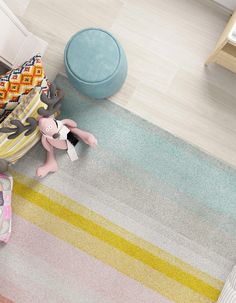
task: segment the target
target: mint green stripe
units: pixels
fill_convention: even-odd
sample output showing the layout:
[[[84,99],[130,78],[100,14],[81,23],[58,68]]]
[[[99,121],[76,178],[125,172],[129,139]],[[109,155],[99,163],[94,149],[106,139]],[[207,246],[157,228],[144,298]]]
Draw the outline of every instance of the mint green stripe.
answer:
[[[76,120],[79,124],[81,128],[88,129],[98,137],[100,147],[113,153],[156,178],[159,184],[163,183],[163,188],[167,185],[188,196],[194,201],[194,199],[200,203],[214,210],[236,218],[236,172],[232,169],[192,147],[183,141],[174,137],[166,132],[119,107],[108,101],[92,101],[84,97],[76,98],[76,91],[72,88],[64,77],[60,76],[56,80],[56,84],[64,90],[66,96],[62,108],[63,117],[69,117]]]

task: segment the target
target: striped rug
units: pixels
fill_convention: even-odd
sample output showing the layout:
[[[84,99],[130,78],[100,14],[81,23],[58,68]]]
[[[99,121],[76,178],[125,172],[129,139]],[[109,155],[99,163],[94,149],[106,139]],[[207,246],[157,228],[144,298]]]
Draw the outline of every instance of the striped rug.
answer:
[[[58,152],[59,172],[39,181],[34,178],[35,168],[43,162],[44,154],[40,144],[34,148],[14,166],[14,194],[13,205],[14,215],[12,239],[9,244],[0,247],[0,302],[35,302],[140,303],[211,303],[216,302],[227,276],[236,260],[236,172],[230,168],[162,130],[106,100],[96,103],[79,95],[69,84],[66,78],[58,76],[55,83],[65,91],[63,115],[76,119],[81,127],[91,131],[98,137],[99,145],[95,150],[90,150],[81,143],[78,147],[79,161],[72,164],[65,153]]]

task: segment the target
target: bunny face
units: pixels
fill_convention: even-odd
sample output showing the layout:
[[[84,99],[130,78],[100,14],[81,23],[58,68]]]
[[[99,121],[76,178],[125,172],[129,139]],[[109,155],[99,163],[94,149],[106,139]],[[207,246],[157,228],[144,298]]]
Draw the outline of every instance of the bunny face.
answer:
[[[49,137],[57,138],[58,131],[58,127],[57,123],[54,119],[49,117],[50,118],[40,118],[38,124],[40,131],[45,135]]]

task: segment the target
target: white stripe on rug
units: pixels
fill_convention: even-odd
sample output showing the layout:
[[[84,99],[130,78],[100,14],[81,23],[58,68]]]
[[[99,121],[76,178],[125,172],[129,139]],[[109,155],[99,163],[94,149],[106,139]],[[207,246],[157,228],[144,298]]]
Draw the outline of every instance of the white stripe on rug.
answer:
[[[227,280],[220,296],[217,302],[220,303],[235,303],[236,301],[236,267],[235,265]]]

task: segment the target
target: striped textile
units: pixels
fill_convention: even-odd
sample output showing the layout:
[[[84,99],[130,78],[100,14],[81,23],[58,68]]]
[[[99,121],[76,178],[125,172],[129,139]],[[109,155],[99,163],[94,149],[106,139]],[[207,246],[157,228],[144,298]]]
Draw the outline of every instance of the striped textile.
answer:
[[[42,254],[48,255],[48,250],[64,260],[68,258],[59,252],[67,245],[59,240],[54,248],[53,237],[60,239],[108,265],[115,270],[111,270],[111,278],[108,273],[104,287],[109,285],[108,280],[111,279],[109,293],[117,288],[113,284],[126,276],[141,283],[142,287],[138,291],[143,293],[143,288],[152,298],[152,302],[161,302],[165,303],[176,302],[180,303],[187,302],[191,303],[198,302],[215,302],[223,285],[222,282],[193,267],[160,248],[117,225],[79,203],[17,172],[13,172],[14,182],[14,199],[13,210],[15,214],[15,230],[13,226],[13,240],[6,246],[6,250],[2,257],[0,276],[3,281],[8,278],[8,271],[13,271],[16,275],[12,282],[19,286],[19,277],[31,279],[35,262],[27,259],[32,255],[38,258]],[[66,266],[77,266],[75,262],[79,262],[78,270],[82,270],[76,251],[72,249],[71,256],[74,260],[70,265],[67,261]],[[50,260],[42,269],[38,268],[43,260],[39,259],[39,264],[35,267],[38,277],[34,279],[41,279],[42,271],[45,271],[45,266],[51,267]],[[17,250],[20,264],[15,267],[15,262],[9,265],[9,259],[14,258]],[[22,262],[28,265],[29,269],[18,277]],[[17,302],[18,297],[12,296],[12,289],[6,295]],[[122,276],[118,279],[112,280],[116,270]],[[41,285],[34,281],[33,292]],[[43,291],[48,293],[51,287],[44,285]],[[83,279],[84,271],[76,276],[79,280]],[[37,293],[39,297],[36,302],[40,302],[42,295]],[[70,277],[70,272],[65,267],[66,274]],[[37,229],[26,222],[31,223],[41,229]],[[29,302],[27,295],[23,302]],[[46,236],[45,232],[52,235],[51,237]],[[139,288],[136,283],[132,288]],[[2,273],[6,271],[6,278]],[[141,300],[148,302],[146,298]],[[123,302],[127,302],[125,297]],[[122,287],[126,288],[125,283]],[[40,240],[40,248],[38,246]]]
[[[19,161],[14,165],[13,230],[11,241],[0,249],[0,294],[8,299],[18,303],[38,302],[63,303],[187,303],[213,303],[217,302],[227,277],[232,270],[236,259],[236,172],[231,168],[160,129],[106,100],[97,102],[80,96],[71,86],[66,78],[58,76],[55,84],[64,91],[65,96],[62,111],[63,117],[75,119],[81,128],[93,132],[98,139],[99,144],[96,149],[89,149],[81,142],[76,146],[79,157],[78,161],[71,163],[64,151],[58,151],[57,155],[60,171],[41,180],[35,180],[35,169],[44,162],[45,152],[40,145],[36,145]]]
[[[40,138],[40,133],[38,129],[29,136],[25,136],[23,133],[14,139],[10,140],[7,137],[9,134],[0,133],[0,159],[5,159],[12,163],[14,163],[24,155],[31,149],[33,145],[38,142]],[[31,117],[38,118],[38,114],[37,112],[38,108],[47,106],[40,100],[40,92],[38,89],[34,89],[27,95],[25,95],[21,102],[13,112],[1,123],[0,127],[15,127],[10,124],[11,120],[17,119],[26,124],[26,118]]]
[[[236,301],[236,266],[235,266],[229,276],[227,280],[220,296],[217,302],[220,303],[235,303]]]

